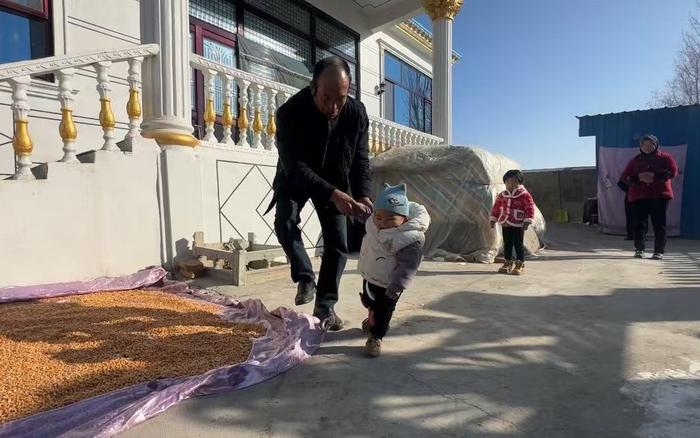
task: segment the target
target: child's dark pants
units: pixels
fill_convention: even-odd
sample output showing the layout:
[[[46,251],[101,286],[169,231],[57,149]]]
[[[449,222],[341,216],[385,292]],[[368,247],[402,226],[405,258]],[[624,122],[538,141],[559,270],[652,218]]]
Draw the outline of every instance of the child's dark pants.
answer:
[[[374,338],[382,339],[386,334],[389,328],[389,324],[398,301],[392,299],[387,296],[385,288],[363,281],[363,291],[361,295],[361,299],[364,306],[368,308],[372,314],[370,332]],[[371,298],[368,291],[374,295],[374,299]]]
[[[522,262],[525,260],[524,242],[524,229],[521,227],[514,227],[504,226],[502,230],[504,242],[504,256],[505,260],[516,260]],[[517,259],[513,259],[513,249],[515,249]]]

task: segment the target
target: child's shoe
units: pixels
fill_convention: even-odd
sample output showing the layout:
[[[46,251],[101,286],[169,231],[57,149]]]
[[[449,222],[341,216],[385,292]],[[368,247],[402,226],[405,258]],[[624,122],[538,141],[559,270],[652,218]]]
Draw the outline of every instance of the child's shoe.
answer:
[[[520,261],[518,261],[513,269],[512,268],[511,274],[514,275],[522,275],[524,272],[524,262]]]
[[[376,357],[380,356],[381,352],[381,344],[382,340],[374,337],[370,336],[366,342],[365,348],[365,352],[368,356],[372,357]]]
[[[501,268],[499,268],[498,272],[504,274],[510,274],[513,269],[513,261],[509,260],[506,260]]]

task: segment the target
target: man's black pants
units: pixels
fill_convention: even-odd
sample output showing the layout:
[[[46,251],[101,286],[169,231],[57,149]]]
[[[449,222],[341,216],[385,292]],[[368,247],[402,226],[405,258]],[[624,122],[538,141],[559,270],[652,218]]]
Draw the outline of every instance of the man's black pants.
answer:
[[[524,241],[524,229],[520,227],[503,226],[502,231],[504,243],[504,256],[505,260],[513,261],[514,260],[524,262],[525,258]],[[515,250],[516,255],[516,259],[513,259],[513,250]]]
[[[347,219],[330,202],[322,203],[314,201],[314,206],[321,225],[324,248],[317,286],[316,303],[315,312],[326,314],[331,311],[338,300],[338,296],[340,279],[345,268],[348,254],[347,245]],[[301,223],[301,212],[308,200],[296,200],[281,196],[276,202],[275,230],[277,237],[285,252],[290,262],[292,279],[295,283],[315,281],[315,275],[302,238]],[[309,236],[312,240],[317,236]]]
[[[656,199],[644,199],[635,201],[632,206],[635,218],[635,249],[641,251],[645,251],[645,237],[648,219],[650,216],[655,236],[654,253],[664,254],[666,243],[666,225],[667,211],[669,200],[662,198]]]

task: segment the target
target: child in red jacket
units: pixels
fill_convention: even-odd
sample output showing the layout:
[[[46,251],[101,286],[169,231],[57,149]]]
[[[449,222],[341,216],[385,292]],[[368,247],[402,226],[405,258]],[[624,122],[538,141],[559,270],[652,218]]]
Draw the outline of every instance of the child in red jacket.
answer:
[[[522,184],[524,179],[523,174],[520,170],[510,170],[504,174],[503,180],[506,185],[506,190],[498,195],[491,213],[490,224],[493,229],[497,221],[501,225],[504,243],[504,252],[505,264],[499,269],[499,273],[522,275],[524,270],[524,233],[534,221],[535,211],[535,204],[533,198]],[[514,266],[513,249],[515,249],[516,261]]]

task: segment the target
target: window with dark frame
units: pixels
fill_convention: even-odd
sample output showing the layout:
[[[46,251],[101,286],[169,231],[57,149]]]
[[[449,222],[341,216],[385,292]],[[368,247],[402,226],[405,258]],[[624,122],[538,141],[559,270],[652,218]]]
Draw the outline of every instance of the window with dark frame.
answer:
[[[0,53],[0,63],[6,63],[43,58],[53,55],[53,44],[51,20],[50,21],[51,12],[49,0],[0,0]]]
[[[384,51],[384,102],[385,106],[384,117],[390,120],[426,133],[432,133],[432,79],[415,68],[389,52]]]
[[[306,86],[311,78],[313,65],[325,56],[337,55],[348,62],[352,71],[351,96],[359,96],[359,35],[327,15],[305,2],[297,0],[190,0],[190,33],[193,51],[209,59],[244,70],[259,76],[299,88]],[[201,119],[203,112],[203,78],[201,74],[193,75],[193,123],[197,126],[203,126]],[[223,111],[223,85],[217,82],[215,105],[218,115]],[[232,110],[237,111],[236,104]]]

